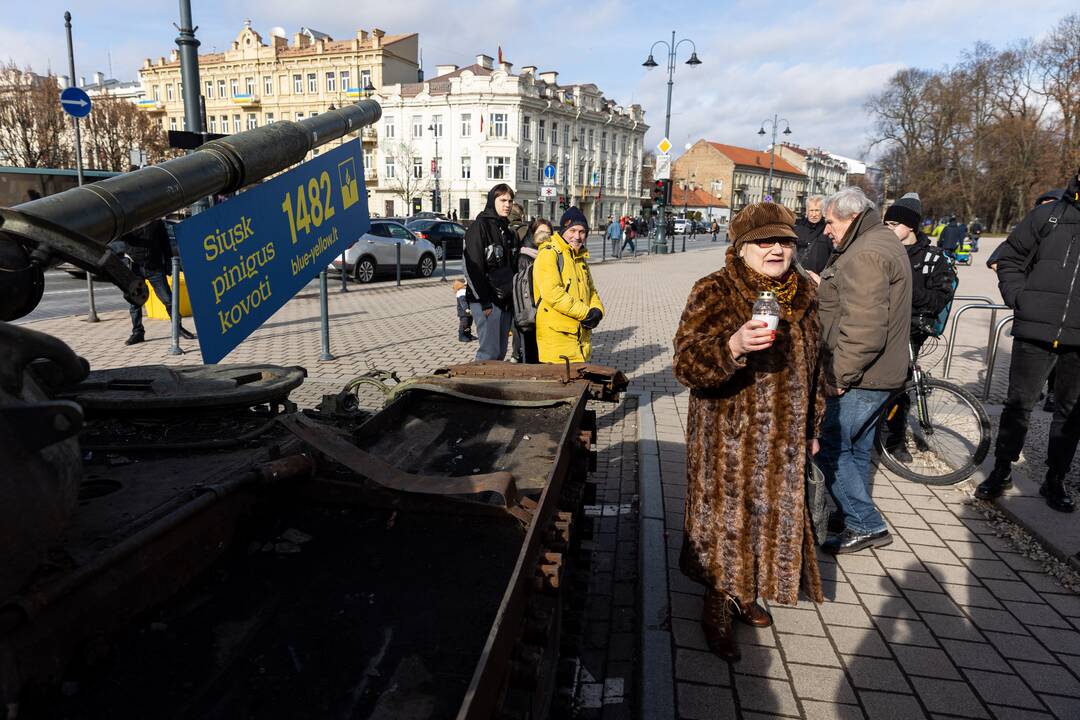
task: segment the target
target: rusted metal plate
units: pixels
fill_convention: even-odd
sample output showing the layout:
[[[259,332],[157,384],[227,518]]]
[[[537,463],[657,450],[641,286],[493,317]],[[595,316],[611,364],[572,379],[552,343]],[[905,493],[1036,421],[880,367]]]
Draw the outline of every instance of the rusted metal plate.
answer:
[[[628,385],[627,377],[616,368],[590,363],[543,364],[523,364],[494,361],[482,361],[451,366],[439,370],[434,374],[452,378],[472,378],[540,381],[567,384],[582,383],[587,387],[590,398],[615,402]]]
[[[202,365],[186,367],[170,367],[159,365],[93,370],[84,381],[63,391],[59,397],[75,400],[87,411],[142,412],[200,409],[254,405],[285,402],[290,392],[301,384],[307,372],[303,367],[283,367],[271,365]]]

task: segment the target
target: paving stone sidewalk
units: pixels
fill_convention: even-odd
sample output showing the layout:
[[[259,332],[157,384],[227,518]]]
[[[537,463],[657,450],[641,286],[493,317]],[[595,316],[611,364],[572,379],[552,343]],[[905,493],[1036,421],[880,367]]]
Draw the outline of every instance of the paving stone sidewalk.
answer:
[[[1080,717],[1080,601],[994,531],[961,488],[930,489],[878,472],[873,491],[897,538],[891,547],[833,560],[821,557],[828,601],[819,607],[774,608],[776,627],[743,634],[744,660],[730,667],[707,653],[700,630],[701,589],[680,574],[676,561],[681,538],[685,489],[684,423],[688,396],[671,375],[671,340],[692,282],[722,264],[724,245],[671,256],[639,257],[595,266],[594,274],[609,312],[594,336],[595,361],[619,367],[632,378],[626,401],[599,407],[598,482],[590,578],[576,693],[582,717],[701,718],[765,718]],[[333,362],[319,362],[318,302],[312,294],[295,299],[226,360],[305,365],[310,376],[296,399],[307,406],[372,365],[398,370],[404,376],[471,359],[475,345],[456,342],[453,294],[448,285],[428,280],[402,289],[368,288],[330,297]],[[73,317],[30,324],[68,342],[96,367],[200,362],[197,354],[169,357],[166,323],[149,323],[147,344],[130,348],[121,345],[130,328],[126,313],[111,313],[95,326]],[[973,317],[960,333],[952,378],[980,391],[988,319]],[[960,268],[961,292],[996,297],[984,267]],[[991,398],[1000,401],[1007,378],[1008,338],[998,360]]]

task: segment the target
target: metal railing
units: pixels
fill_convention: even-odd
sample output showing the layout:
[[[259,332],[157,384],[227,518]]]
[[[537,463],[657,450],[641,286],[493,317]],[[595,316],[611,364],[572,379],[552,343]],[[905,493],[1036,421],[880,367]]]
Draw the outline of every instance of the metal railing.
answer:
[[[1006,305],[994,303],[987,298],[978,296],[956,296],[953,301],[974,301],[973,303],[962,307],[953,314],[951,327],[949,332],[943,369],[943,378],[948,378],[951,370],[953,353],[955,349],[955,338],[962,316],[970,310],[987,310],[991,311],[990,328],[985,356],[985,362],[990,362],[990,351],[994,336],[994,329],[997,323],[997,311],[1011,309]]]
[[[1012,323],[1013,319],[1013,315],[1009,315],[998,322],[991,328],[991,336],[993,339],[990,344],[984,385],[983,400],[985,401],[989,400],[991,390],[991,386],[1001,333],[1005,326]]]

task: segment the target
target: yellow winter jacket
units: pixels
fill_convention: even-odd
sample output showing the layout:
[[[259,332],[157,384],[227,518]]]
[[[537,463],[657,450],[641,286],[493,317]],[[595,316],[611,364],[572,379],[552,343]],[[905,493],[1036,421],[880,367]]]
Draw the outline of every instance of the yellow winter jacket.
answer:
[[[536,333],[540,361],[546,363],[562,363],[561,355],[566,355],[573,362],[587,362],[591,356],[591,331],[580,324],[592,307],[604,314],[604,307],[594,285],[587,265],[588,253],[585,249],[575,253],[558,232],[539,247],[533,270],[533,295],[537,300]],[[558,260],[561,254],[563,267],[560,274]]]

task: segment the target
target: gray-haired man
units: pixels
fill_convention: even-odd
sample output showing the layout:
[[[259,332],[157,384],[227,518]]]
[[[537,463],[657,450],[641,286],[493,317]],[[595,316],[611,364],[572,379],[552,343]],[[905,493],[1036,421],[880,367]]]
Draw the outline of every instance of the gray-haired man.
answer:
[[[822,274],[818,293],[827,399],[817,460],[825,476],[826,483],[844,516],[844,530],[822,545],[826,553],[847,553],[891,543],[889,531],[869,492],[874,429],[869,421],[887,399],[891,391],[904,385],[908,374],[911,301],[911,268],[905,252],[890,229],[884,225],[873,203],[856,187],[846,187],[824,200],[825,231],[835,249]]]

